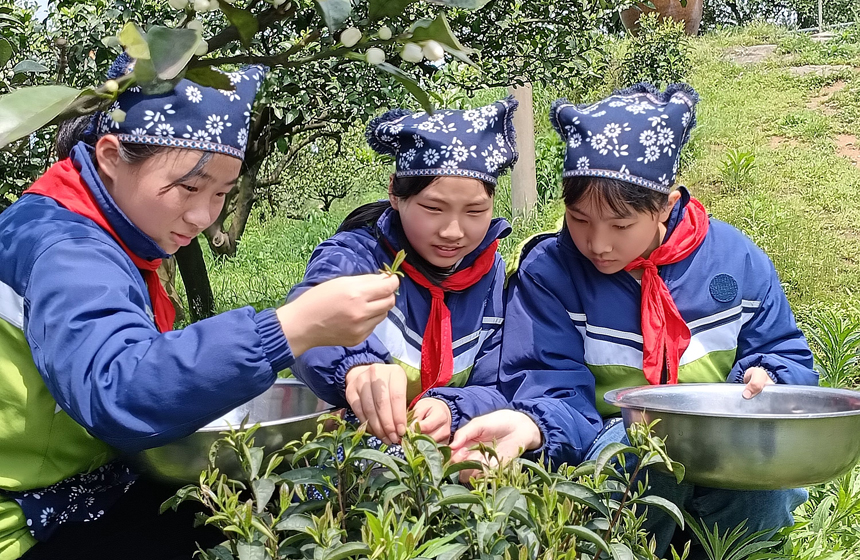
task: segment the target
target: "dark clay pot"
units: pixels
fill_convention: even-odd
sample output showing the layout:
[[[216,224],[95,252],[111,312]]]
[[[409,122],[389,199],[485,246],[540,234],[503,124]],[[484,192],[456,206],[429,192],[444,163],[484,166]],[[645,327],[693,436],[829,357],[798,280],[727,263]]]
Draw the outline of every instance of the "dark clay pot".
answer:
[[[703,13],[703,0],[687,0],[686,7],[681,5],[680,0],[651,0],[660,16],[661,21],[667,17],[677,22],[684,20],[686,35],[697,36]],[[645,14],[656,11],[641,3],[636,7],[622,11],[621,18],[625,28],[636,36],[639,26],[638,22],[640,14]]]

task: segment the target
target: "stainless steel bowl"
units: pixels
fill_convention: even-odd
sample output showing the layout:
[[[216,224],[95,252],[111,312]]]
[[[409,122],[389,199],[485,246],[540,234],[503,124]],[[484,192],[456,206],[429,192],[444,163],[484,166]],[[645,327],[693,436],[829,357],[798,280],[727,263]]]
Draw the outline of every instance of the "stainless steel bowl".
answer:
[[[686,467],[685,480],[700,485],[720,488],[757,490],[794,488],[825,482],[847,472],[860,458],[860,392],[811,386],[781,385],[767,386],[757,397],[747,400],[742,397],[743,384],[686,384],[629,388],[610,391],[604,397],[607,403],[620,407],[624,423],[660,421],[654,428],[656,435],[666,438],[667,454]]]
[[[291,440],[299,440],[308,432],[316,432],[319,415],[335,410],[331,405],[317,398],[309,388],[295,379],[279,379],[269,390],[187,437],[164,446],[150,449],[126,458],[127,462],[140,473],[166,483],[180,485],[199,481],[199,474],[207,468],[210,447],[229,426],[239,427],[244,418],[248,417],[246,426],[250,427],[258,423],[262,426],[255,432],[255,446],[263,447],[269,452],[279,449]],[[231,453],[221,452],[215,465],[230,477],[239,478],[241,474],[239,465]]]

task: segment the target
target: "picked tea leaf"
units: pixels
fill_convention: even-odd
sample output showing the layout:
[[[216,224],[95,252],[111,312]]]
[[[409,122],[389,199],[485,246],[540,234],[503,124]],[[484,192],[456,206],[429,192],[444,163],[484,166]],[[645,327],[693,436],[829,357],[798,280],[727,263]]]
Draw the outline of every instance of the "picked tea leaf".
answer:
[[[404,277],[404,273],[398,269],[405,259],[406,255],[405,250],[400,250],[396,255],[391,265],[385,263],[382,272],[385,272],[391,275],[395,274]]]

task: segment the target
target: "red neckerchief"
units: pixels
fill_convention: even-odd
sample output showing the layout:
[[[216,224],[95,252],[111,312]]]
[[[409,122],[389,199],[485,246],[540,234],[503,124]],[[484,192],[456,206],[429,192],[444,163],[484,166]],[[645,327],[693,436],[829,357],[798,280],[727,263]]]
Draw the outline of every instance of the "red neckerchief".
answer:
[[[429,290],[432,298],[431,309],[425,328],[421,353],[421,393],[412,400],[411,406],[432,388],[446,386],[453,376],[453,348],[451,318],[450,311],[445,303],[444,293],[448,291],[462,291],[474,285],[490,271],[494,264],[498,240],[494,240],[476,259],[472,265],[449,276],[438,286],[433,284],[410,264],[404,261],[401,266],[406,275],[417,284]]]
[[[665,364],[668,372],[667,383],[673,384],[677,383],[680,357],[689,345],[691,338],[689,329],[680,314],[664,281],[659,275],[657,267],[682,261],[694,252],[704,240],[708,230],[709,218],[704,206],[696,199],[691,198],[685,209],[684,217],[674,230],[668,240],[653,251],[647,259],[639,257],[626,266],[625,270],[644,269],[641,284],[641,324],[643,336],[643,372],[648,382],[653,385],[661,384],[661,375]]]
[[[155,322],[160,333],[172,330],[175,317],[175,310],[164,288],[160,282],[156,271],[161,263],[161,258],[149,261],[137,256],[127,247],[109,223],[93,195],[69,157],[55,164],[27,190],[23,194],[35,194],[49,197],[70,211],[90,219],[111,235],[121,247],[140,271],[146,283],[152,304]]]

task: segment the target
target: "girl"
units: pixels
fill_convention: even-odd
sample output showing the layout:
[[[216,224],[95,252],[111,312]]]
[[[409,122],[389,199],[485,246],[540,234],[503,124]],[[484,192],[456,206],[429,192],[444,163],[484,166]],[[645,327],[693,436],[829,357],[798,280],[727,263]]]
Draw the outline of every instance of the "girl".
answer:
[[[560,99],[551,108],[551,121],[566,142],[563,193],[566,209],[564,226],[558,234],[543,235],[526,246],[518,272],[511,278],[507,302],[501,378],[502,391],[512,400],[509,409],[486,415],[459,430],[453,443],[456,458],[464,458],[474,442],[498,440],[502,454],[515,457],[522,449],[547,456],[555,465],[593,459],[606,444],[626,437],[615,408],[603,403],[603,393],[614,388],[651,384],[728,381],[748,384],[743,395],[749,399],[771,383],[818,384],[809,347],[798,329],[769,258],[737,229],[709,217],[703,206],[682,187],[672,191],[680,152],[695,124],[696,93],[687,85],[672,85],[664,93],[642,83],[594,104],[577,106]],[[668,476],[651,473],[652,491],[670,499],[710,526],[717,522],[724,531],[748,517],[747,531],[773,530],[792,523],[791,511],[805,500],[805,491],[749,492],[718,490],[676,484]],[[650,514],[646,526],[657,536],[657,556],[663,556],[676,527],[666,515]]]
[[[224,198],[239,178],[253,100],[265,73],[260,67],[229,74],[236,91],[220,91],[182,80],[166,95],[145,95],[136,87],[120,94],[112,115],[126,114],[123,122],[100,113],[87,123],[82,142],[68,136],[72,130],[64,126],[59,151],[70,155],[50,168],[24,195],[0,216],[0,542],[0,559],[31,558],[189,557],[195,549],[190,519],[181,530],[174,518],[157,518],[159,496],[141,487],[127,469],[111,461],[117,451],[131,453],[183,437],[271,387],[279,371],[312,346],[361,342],[393,305],[398,280],[382,274],[343,279],[315,288],[284,307],[257,312],[248,307],[225,313],[173,332],[173,309],[155,273],[160,261],[192,240],[219,215]],[[110,79],[130,71],[134,62],[123,54],[111,68]],[[108,510],[117,502],[117,510],[136,516],[117,520]]]
[[[291,298],[330,278],[373,272],[392,262],[398,250],[407,252],[397,304],[369,338],[361,345],[320,348],[304,353],[292,370],[324,400],[340,406],[349,406],[361,422],[368,422],[369,431],[387,444],[398,443],[406,428],[407,405],[412,405],[421,430],[438,441],[448,441],[453,429],[475,416],[501,406],[505,401],[497,390],[504,264],[496,250],[499,239],[510,234],[510,225],[503,219],[492,219],[493,199],[498,175],[513,165],[517,156],[512,120],[517,101],[506,99],[481,108],[464,111],[444,110],[431,115],[395,109],[372,121],[366,131],[372,149],[396,158],[396,170],[390,181],[388,201],[363,206],[349,215],[336,235],[319,245],[309,262],[303,282],[292,289]]]

